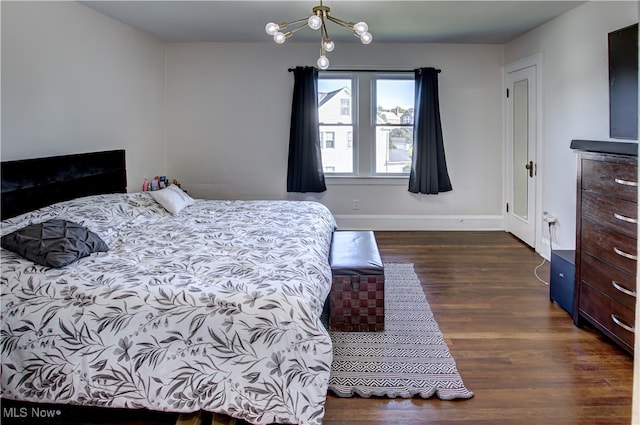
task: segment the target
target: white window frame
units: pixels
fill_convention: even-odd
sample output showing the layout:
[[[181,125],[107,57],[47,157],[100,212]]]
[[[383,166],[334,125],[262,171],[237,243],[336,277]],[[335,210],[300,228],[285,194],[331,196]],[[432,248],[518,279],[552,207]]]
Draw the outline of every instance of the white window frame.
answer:
[[[325,168],[325,178],[328,184],[362,184],[405,185],[410,173],[375,173],[375,135],[377,114],[376,107],[375,87],[377,79],[405,79],[410,80],[414,79],[413,72],[382,73],[358,71],[354,72],[325,72],[319,71],[319,79],[348,79],[352,81],[352,95],[351,102],[352,123],[353,173],[332,173]],[[367,94],[360,97],[361,93]]]

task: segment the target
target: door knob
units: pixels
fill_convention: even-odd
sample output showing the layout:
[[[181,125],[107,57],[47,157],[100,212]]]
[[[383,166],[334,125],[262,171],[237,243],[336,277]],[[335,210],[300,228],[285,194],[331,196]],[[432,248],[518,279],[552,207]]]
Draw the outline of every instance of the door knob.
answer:
[[[525,165],[525,167],[529,172],[529,176],[532,177],[533,177],[534,169],[534,165],[532,161],[529,161],[529,163]]]

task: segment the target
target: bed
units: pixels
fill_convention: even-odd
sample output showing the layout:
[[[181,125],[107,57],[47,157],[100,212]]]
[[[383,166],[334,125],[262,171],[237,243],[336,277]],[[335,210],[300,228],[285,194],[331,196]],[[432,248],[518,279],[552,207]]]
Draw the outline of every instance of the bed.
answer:
[[[329,211],[319,203],[304,201],[214,201],[197,199],[174,216],[148,192],[127,193],[123,150],[97,153],[2,163],[2,237],[36,223],[63,220],[75,223],[103,240],[109,250],[94,252],[60,268],[40,265],[4,248],[2,252],[1,299],[2,398],[31,402],[71,404],[178,412],[210,411],[257,423],[321,424],[332,358],[332,343],[320,316],[330,288],[331,274],[328,258],[335,221]]]

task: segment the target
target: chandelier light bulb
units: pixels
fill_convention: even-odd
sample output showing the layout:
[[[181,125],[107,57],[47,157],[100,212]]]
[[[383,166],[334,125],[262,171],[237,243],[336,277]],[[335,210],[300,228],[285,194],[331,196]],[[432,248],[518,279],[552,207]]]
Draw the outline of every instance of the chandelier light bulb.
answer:
[[[309,27],[314,30],[319,30],[322,25],[322,19],[318,16],[314,14],[309,17],[308,22],[307,22]]]
[[[279,44],[281,44],[285,42],[286,38],[285,34],[281,32],[278,31],[273,37],[275,42]]]
[[[354,31],[359,35],[361,35],[367,32],[368,30],[368,25],[364,22],[359,22],[354,25]]]
[[[326,40],[324,43],[324,47],[325,51],[330,52],[334,50],[335,46],[334,42],[330,40]]]
[[[271,22],[270,22],[265,26],[265,30],[268,35],[274,36],[279,30],[279,25],[275,23]]]
[[[360,39],[363,45],[364,44],[370,44],[372,41],[372,36],[369,32],[365,32],[360,35]]]
[[[329,68],[330,63],[327,57],[323,55],[319,57],[319,58],[317,61],[318,68],[325,70]]]

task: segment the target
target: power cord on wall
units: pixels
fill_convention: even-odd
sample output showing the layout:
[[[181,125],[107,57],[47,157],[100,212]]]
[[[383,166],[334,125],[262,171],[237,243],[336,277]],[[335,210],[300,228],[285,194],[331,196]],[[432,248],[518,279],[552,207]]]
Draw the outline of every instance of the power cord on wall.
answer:
[[[545,221],[547,221],[549,228],[549,239],[551,251],[552,251],[553,237],[552,231],[555,223],[555,219],[551,220],[551,219],[547,220],[546,213],[545,214]],[[541,278],[538,274],[538,270],[544,265],[547,260],[543,257],[543,261],[534,269],[534,276],[541,282],[546,285],[550,285],[548,284],[550,283]]]

